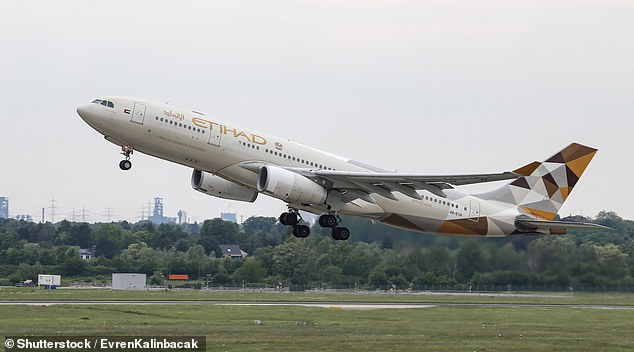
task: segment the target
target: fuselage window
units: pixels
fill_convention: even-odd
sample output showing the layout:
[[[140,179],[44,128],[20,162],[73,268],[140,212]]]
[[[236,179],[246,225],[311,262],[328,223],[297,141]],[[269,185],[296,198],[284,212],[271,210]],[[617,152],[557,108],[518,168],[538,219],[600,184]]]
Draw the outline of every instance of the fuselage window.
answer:
[[[172,126],[173,122],[171,119],[169,122]]]
[[[205,132],[206,131],[202,130],[202,134],[205,134]]]

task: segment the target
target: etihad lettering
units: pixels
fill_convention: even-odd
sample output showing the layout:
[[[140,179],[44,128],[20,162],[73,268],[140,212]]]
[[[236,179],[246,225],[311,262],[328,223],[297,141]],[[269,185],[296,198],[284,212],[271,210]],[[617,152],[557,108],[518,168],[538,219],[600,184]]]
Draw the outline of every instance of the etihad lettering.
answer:
[[[201,118],[197,117],[193,117],[192,120],[193,124],[200,128],[207,129],[211,131],[217,131],[222,134],[234,136],[232,137],[236,138],[240,138],[244,139],[249,142],[261,145],[266,145],[267,143],[266,139],[259,135],[247,132],[215,122]]]
[[[186,116],[182,113],[177,113],[173,112],[170,110],[164,110],[164,114],[165,116],[174,118],[183,121],[185,117]]]

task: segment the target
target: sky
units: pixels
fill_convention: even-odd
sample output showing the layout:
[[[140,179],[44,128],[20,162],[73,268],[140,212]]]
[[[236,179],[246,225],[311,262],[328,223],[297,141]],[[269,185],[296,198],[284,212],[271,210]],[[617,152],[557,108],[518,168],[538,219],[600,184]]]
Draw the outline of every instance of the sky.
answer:
[[[29,214],[39,221],[44,207],[46,220],[79,219],[84,208],[87,221],[140,220],[153,197],[163,197],[167,217],[185,209],[193,222],[220,216],[220,212],[234,212],[245,219],[252,215],[275,216],[285,210],[284,202],[261,195],[255,203],[240,203],[207,196],[190,188],[191,169],[138,153],[133,155],[133,169],[125,173],[118,168],[120,150],[78,118],[76,107],[97,97],[111,95],[136,96],[202,112],[227,121],[391,170],[429,175],[485,173],[511,170],[535,160],[543,160],[574,141],[600,149],[559,214],[593,216],[602,210],[614,211],[623,218],[634,219],[634,191],[629,178],[634,172],[634,2],[628,1],[593,0],[569,1],[324,1],[107,1],[0,1],[0,196],[10,197],[10,215]],[[55,219],[50,207],[55,198]]]

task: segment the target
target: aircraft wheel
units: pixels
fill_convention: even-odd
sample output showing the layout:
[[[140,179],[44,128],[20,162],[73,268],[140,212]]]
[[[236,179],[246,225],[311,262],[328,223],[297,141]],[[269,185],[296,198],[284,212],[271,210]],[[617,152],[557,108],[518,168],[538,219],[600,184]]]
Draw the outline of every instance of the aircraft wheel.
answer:
[[[350,235],[350,231],[346,228],[344,227],[340,227],[339,230],[339,236],[340,240],[344,240],[344,241],[349,239]]]
[[[127,170],[131,169],[132,165],[131,161],[127,160],[122,160],[121,162],[120,160],[119,166],[121,170]]]
[[[286,212],[281,214],[279,218],[279,222],[283,225],[288,225],[293,226],[297,225],[298,221],[298,217],[296,213],[290,212]]]
[[[333,239],[338,240],[347,240],[350,236],[350,232],[347,228],[343,227],[333,227],[332,230],[331,235]]]
[[[288,213],[284,212],[286,213],[282,213],[279,217],[278,219],[280,223],[280,224],[284,225],[288,225],[290,224],[286,223],[286,216]]]
[[[298,217],[296,213],[292,212],[288,212],[285,216],[285,221],[287,225],[295,226],[298,222]]]
[[[298,225],[293,227],[293,235],[296,237],[300,238],[304,238],[308,237],[310,233],[310,229],[308,226],[304,225]]]
[[[327,214],[325,214],[320,216],[318,222],[321,227],[334,228],[337,224],[337,220],[336,216]]]

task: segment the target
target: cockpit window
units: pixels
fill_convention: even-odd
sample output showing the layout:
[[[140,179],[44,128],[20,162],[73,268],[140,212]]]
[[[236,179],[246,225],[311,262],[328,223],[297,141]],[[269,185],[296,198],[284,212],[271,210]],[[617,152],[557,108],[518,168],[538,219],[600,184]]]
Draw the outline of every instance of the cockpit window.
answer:
[[[111,101],[104,100],[98,99],[96,99],[92,101],[92,103],[99,104],[110,108],[114,108],[114,103]]]

